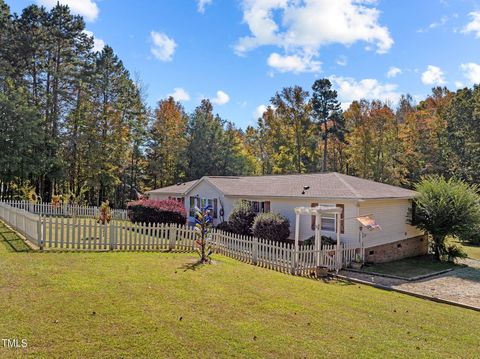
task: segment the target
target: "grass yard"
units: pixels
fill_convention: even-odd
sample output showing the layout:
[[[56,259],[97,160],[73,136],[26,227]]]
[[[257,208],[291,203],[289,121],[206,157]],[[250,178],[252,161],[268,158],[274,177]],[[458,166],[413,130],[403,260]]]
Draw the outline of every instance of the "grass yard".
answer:
[[[462,248],[467,254],[469,258],[480,260],[480,246],[477,246],[473,245],[453,239],[449,239],[448,242],[450,244],[454,244]]]
[[[393,262],[372,264],[362,268],[362,272],[369,272],[396,276],[406,278],[410,278],[423,275],[431,274],[452,268],[458,267],[459,266],[452,263],[434,261],[431,256],[421,256],[419,257],[407,258]]]
[[[146,253],[33,253],[10,231],[0,223],[0,337],[26,339],[29,343],[27,349],[8,349],[0,346],[0,358],[28,355],[37,358],[78,358],[215,357],[317,358],[325,357],[348,358],[402,357],[447,358],[476,358],[480,350],[480,313],[369,287],[339,282],[326,283],[287,275],[241,263],[221,256],[214,257],[218,263],[201,267],[192,267],[193,254]]]

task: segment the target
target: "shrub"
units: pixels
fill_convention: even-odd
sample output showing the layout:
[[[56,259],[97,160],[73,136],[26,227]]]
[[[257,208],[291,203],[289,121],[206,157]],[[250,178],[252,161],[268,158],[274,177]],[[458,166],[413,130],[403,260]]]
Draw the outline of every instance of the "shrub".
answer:
[[[321,237],[321,241],[322,245],[335,245],[337,244],[335,239],[331,238],[332,237],[322,235]],[[310,245],[315,243],[315,237],[314,235],[305,240],[303,242],[304,245]]]
[[[445,255],[445,259],[449,262],[455,262],[456,259],[463,258],[467,258],[467,254],[464,252],[462,248],[455,245],[451,245],[446,248]]]
[[[471,185],[459,180],[453,179],[446,180],[442,177],[426,177],[416,186],[416,190],[421,194],[415,199],[416,207],[414,225],[428,233],[432,241],[432,248],[437,261],[445,258],[451,259],[453,255],[458,254],[458,251],[446,247],[445,242],[446,237],[450,236],[458,238],[467,238],[471,236],[474,229],[479,228],[480,218],[480,197],[478,194],[478,187]]]
[[[237,234],[246,235],[251,235],[251,230],[256,214],[253,207],[252,203],[247,201],[238,201],[235,205],[229,217],[229,225],[232,232]]]
[[[283,241],[287,240],[290,234],[289,223],[288,219],[279,214],[270,212],[271,213],[262,213],[257,216],[254,221],[252,229],[253,235],[259,238],[270,240],[279,241]]]
[[[170,223],[185,224],[187,219],[187,214],[184,207],[181,203],[174,200],[157,200],[145,199],[143,200],[129,202],[127,206],[129,219],[134,223],[138,222],[147,223]]]
[[[466,242],[473,245],[480,245],[480,225],[476,226],[478,227],[472,227],[471,233],[467,233],[462,235],[458,237],[459,241]]]
[[[221,230],[227,232],[232,232],[231,227],[229,223],[230,222],[224,221],[220,223],[216,226],[216,229]]]

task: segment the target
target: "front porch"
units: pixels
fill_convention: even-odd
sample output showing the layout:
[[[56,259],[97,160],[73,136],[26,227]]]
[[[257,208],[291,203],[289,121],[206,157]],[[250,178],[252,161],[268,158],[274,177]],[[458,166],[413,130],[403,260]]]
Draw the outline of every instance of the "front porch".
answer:
[[[295,255],[295,261],[297,268],[300,264],[307,265],[312,265],[317,271],[321,268],[325,268],[338,271],[342,268],[348,266],[352,261],[363,260],[363,249],[357,245],[356,246],[341,244],[341,218],[343,207],[334,206],[317,206],[315,207],[296,207],[295,210],[296,219],[295,224],[295,239],[294,243]],[[314,239],[314,243],[310,246],[300,245],[300,219],[302,215],[315,216]],[[335,220],[335,235],[336,245],[322,245],[322,231],[321,224],[323,215],[334,216]]]

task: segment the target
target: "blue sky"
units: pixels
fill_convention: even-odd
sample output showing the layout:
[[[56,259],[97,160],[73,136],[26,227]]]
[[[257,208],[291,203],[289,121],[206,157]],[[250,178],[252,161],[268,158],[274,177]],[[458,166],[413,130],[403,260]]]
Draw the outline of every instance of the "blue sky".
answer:
[[[300,85],[309,90],[316,78],[327,77],[331,79],[344,105],[358,98],[378,98],[395,102],[400,94],[408,93],[419,99],[428,94],[433,86],[444,85],[452,89],[480,82],[480,1],[467,0],[205,0],[59,0],[86,18],[88,30],[98,39],[97,46],[101,47],[102,42],[111,45],[132,74],[137,73],[146,86],[150,106],[173,92],[189,112],[205,97],[212,99],[216,113],[244,128],[256,122],[256,114],[269,100],[275,92],[286,86]],[[18,13],[31,2],[51,7],[58,0],[7,0],[13,11]]]

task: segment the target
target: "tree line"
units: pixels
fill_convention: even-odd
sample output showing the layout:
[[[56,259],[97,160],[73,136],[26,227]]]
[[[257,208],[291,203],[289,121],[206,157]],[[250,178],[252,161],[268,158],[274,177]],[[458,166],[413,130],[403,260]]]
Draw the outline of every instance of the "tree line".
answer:
[[[205,99],[190,114],[172,97],[159,101],[154,110],[147,107],[143,85],[129,73],[111,47],[107,46],[100,52],[93,51],[93,38],[85,33],[85,24],[82,18],[71,14],[67,6],[57,5],[49,11],[36,5],[27,6],[20,15],[12,14],[6,4],[0,0],[0,191],[2,197],[17,198],[34,191],[48,202],[54,194],[97,205],[108,198],[115,207],[121,207],[145,190],[199,178],[205,175],[258,175],[335,171],[383,182],[412,188],[423,175],[434,174],[459,178],[471,183],[480,183],[480,90],[478,86],[451,91],[446,88],[433,88],[431,94],[417,103],[408,95],[402,96],[397,106],[377,100],[357,100],[342,110],[336,91],[328,79],[317,79],[309,90],[298,86],[286,87],[273,94],[269,105],[255,126],[250,126],[243,130],[216,114],[210,101]]]

